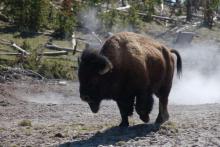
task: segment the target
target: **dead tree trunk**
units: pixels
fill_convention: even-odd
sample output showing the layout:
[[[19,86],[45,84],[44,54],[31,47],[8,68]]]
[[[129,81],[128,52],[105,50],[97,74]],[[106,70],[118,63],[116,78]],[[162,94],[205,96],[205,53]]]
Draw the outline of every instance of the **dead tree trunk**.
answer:
[[[128,4],[127,0],[121,0],[122,3],[122,7],[124,7],[128,5]]]
[[[163,15],[164,7],[164,0],[161,0],[160,8],[161,7],[160,13],[161,17]]]
[[[176,0],[176,5],[178,12],[178,14],[182,14],[183,10],[182,9],[182,5],[181,7],[182,3],[181,5],[181,0]]]
[[[204,3],[204,25],[205,25],[211,29],[213,25],[214,11],[211,6],[212,4],[212,0],[205,0]]]
[[[187,13],[186,11],[187,15],[186,20],[189,21],[193,20],[192,19],[192,0],[187,0],[186,3],[186,9]]]

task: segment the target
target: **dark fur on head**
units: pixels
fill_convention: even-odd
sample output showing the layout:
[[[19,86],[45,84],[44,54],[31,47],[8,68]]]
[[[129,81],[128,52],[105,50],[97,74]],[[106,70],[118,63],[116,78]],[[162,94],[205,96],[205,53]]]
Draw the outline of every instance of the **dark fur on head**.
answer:
[[[99,50],[91,49],[88,49],[84,50],[81,56],[80,62],[80,66],[78,67],[82,68],[78,71],[84,70],[88,70],[87,72],[98,73],[98,71],[104,68],[105,68],[106,63],[105,61],[105,57],[101,56],[98,51]]]
[[[109,69],[108,68],[112,68],[112,65],[109,67],[111,63],[110,62],[106,57],[101,55],[98,50],[85,49],[83,52],[80,59],[78,75],[80,83],[80,94],[82,99],[88,103],[93,112],[97,112],[99,108],[99,105],[104,94],[102,93],[104,92],[102,83],[106,83],[106,75],[104,75],[102,74],[108,72]]]

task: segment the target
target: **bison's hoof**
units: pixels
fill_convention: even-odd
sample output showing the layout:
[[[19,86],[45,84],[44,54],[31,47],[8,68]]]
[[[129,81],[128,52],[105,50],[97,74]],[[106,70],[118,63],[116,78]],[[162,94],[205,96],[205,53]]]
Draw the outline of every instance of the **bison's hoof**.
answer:
[[[121,122],[119,126],[120,127],[128,127],[129,125],[129,123],[127,122]]]
[[[148,114],[144,115],[140,115],[140,119],[144,122],[146,123],[149,122],[150,119]]]
[[[162,124],[168,120],[169,120],[169,114],[160,115],[160,113],[157,118],[155,123],[160,124]]]

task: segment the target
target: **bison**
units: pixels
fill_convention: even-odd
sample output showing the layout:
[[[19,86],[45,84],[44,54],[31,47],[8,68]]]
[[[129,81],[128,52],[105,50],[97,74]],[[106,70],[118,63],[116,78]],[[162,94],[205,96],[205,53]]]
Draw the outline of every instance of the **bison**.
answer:
[[[100,50],[94,50],[88,49],[84,50],[79,60],[79,65],[78,76],[80,85],[79,90],[81,99],[88,103],[93,113],[97,113],[99,109],[100,103],[103,99],[109,100],[110,99],[114,100],[118,105],[122,120],[119,126],[129,127],[128,116],[132,115],[134,107],[141,120],[145,122],[149,122],[149,113],[151,112],[153,105],[153,93],[159,98],[159,113],[155,122],[161,124],[169,119],[169,116],[167,108],[168,102],[168,98],[171,88],[175,65],[175,59],[173,55],[176,55],[177,59],[177,72],[180,76],[182,69],[182,63],[180,54],[176,50],[168,48],[154,40],[138,34],[130,32],[122,32],[114,35],[107,39]]]

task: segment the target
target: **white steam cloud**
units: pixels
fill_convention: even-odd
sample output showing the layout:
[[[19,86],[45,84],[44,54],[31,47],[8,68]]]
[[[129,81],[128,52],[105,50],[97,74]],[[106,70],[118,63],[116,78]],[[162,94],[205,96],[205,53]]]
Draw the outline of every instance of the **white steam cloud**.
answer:
[[[94,8],[91,8],[87,9],[87,10],[80,13],[81,22],[83,23],[84,27],[85,27],[91,31],[95,31],[94,32],[99,28],[102,27],[99,25],[101,25],[100,21],[97,17],[97,10]]]
[[[183,74],[181,79],[175,78],[172,90],[169,99],[171,104],[185,104],[189,105],[213,103],[220,103],[220,48],[212,42],[204,43],[195,44],[189,47],[179,50],[181,54],[183,62]]]

